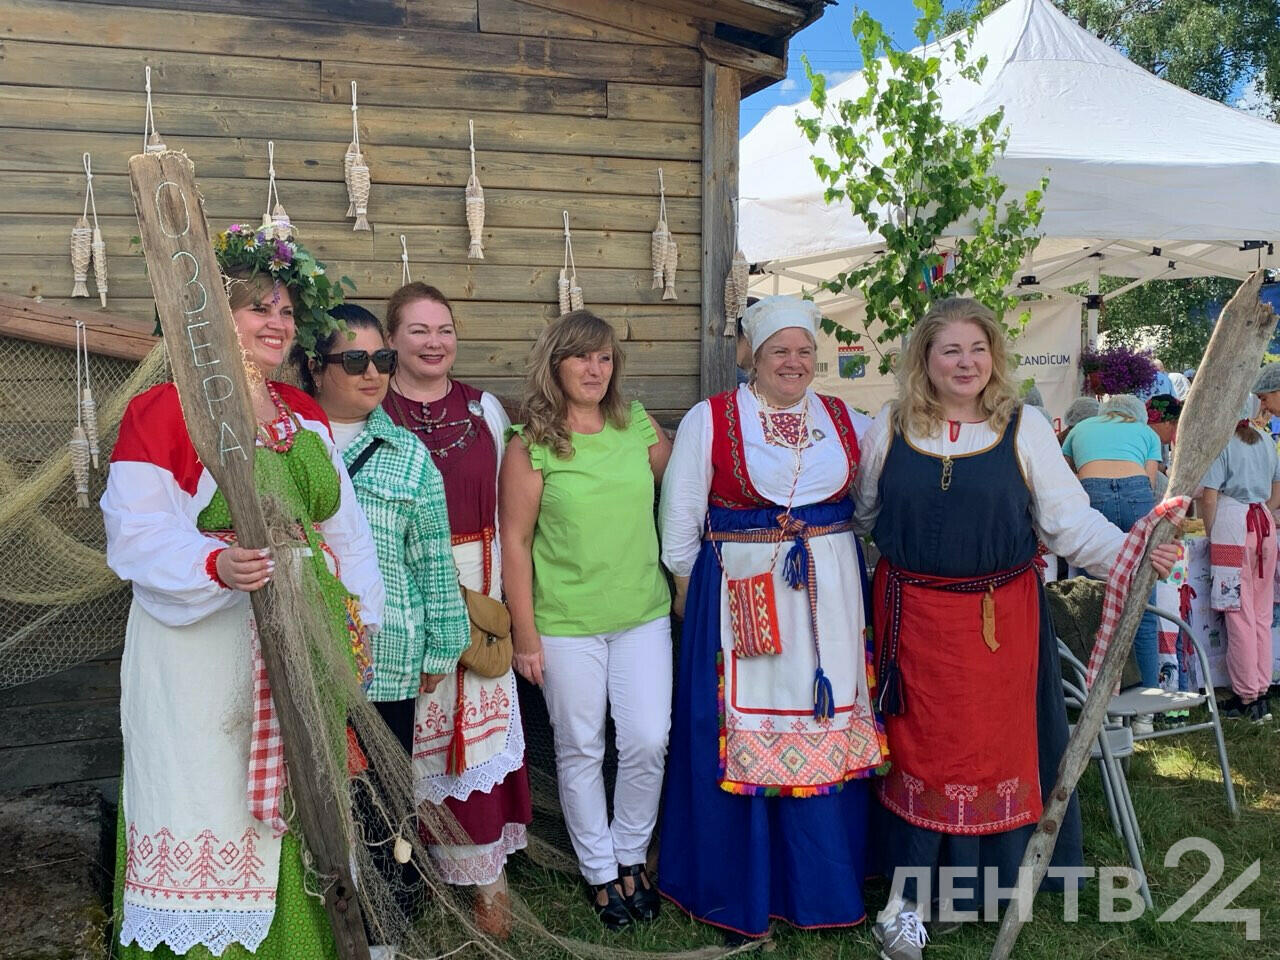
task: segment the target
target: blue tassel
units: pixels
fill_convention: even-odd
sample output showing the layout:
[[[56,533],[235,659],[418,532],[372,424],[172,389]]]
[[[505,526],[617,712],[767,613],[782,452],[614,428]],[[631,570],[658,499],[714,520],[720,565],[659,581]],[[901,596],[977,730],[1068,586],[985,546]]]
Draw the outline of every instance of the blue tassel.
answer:
[[[834,694],[831,682],[825,675],[820,665],[816,670],[814,684],[814,719],[819,720],[825,718],[834,718],[835,714]]]
[[[788,552],[784,562],[784,578],[790,587],[797,590],[804,588],[807,584],[808,578],[808,554],[804,538],[797,538],[793,546]]]
[[[901,681],[896,658],[888,661],[882,676],[878,678],[879,682],[879,691],[877,699],[876,708],[881,715],[890,716],[902,714],[905,706],[901,687]]]

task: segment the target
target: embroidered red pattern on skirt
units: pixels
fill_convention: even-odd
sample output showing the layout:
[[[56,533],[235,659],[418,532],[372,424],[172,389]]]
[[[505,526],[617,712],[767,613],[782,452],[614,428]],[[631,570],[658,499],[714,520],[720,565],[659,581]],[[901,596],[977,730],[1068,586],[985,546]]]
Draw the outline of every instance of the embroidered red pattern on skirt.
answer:
[[[265,864],[256,851],[259,835],[251,826],[238,838],[222,840],[207,828],[193,837],[176,837],[166,826],[149,835],[140,832],[135,824],[129,823],[126,833],[125,889],[158,901],[208,900],[213,901],[274,901],[276,893],[274,882],[270,883],[260,874]]]

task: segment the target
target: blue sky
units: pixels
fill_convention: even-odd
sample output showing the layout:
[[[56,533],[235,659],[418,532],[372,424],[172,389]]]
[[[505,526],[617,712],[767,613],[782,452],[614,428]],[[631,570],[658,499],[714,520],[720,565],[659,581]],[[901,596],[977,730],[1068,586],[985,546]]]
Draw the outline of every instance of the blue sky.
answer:
[[[853,0],[838,0],[838,4],[828,7],[820,19],[796,35],[790,42],[787,77],[743,101],[740,110],[740,131],[743,136],[775,105],[796,103],[808,97],[809,88],[800,55],[807,54],[813,67],[828,76],[828,87],[846,78],[860,66],[860,58],[854,46],[850,29],[855,6],[865,9],[884,24],[899,47],[910,48],[917,44],[911,30],[919,14],[911,0]],[[1265,105],[1247,83],[1242,82],[1234,94],[1235,106],[1265,116]],[[950,9],[961,5],[960,0],[945,0],[944,7]]]
[[[854,46],[850,30],[855,5],[854,0],[838,0],[838,4],[828,7],[821,18],[795,36],[789,44],[788,77],[743,101],[740,113],[741,134],[745,135],[774,105],[795,103],[806,98],[810,91],[800,56],[806,53],[814,68],[828,75],[828,87],[844,79],[860,66],[860,58]],[[899,46],[910,48],[916,44],[911,32],[918,13],[910,0],[863,0],[857,6],[866,10],[883,23]],[[947,9],[959,4],[947,1]]]

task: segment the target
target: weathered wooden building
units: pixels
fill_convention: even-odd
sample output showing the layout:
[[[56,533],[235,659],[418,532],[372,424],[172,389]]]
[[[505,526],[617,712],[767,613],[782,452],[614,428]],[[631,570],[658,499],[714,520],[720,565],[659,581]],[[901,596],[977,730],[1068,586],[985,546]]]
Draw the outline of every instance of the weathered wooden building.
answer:
[[[563,211],[568,213],[577,272],[587,305],[612,322],[624,338],[631,391],[669,423],[703,395],[732,383],[732,341],[722,336],[722,284],[733,250],[731,199],[736,193],[739,98],[783,76],[788,38],[821,13],[825,0],[286,0],[263,5],[255,0],[0,0],[0,295],[0,336],[72,343],[70,308],[87,317],[95,342],[144,351],[153,313],[130,197],[126,163],[143,144],[145,67],[151,66],[155,126],[166,143],[192,157],[213,227],[262,217],[267,195],[268,141],[273,141],[280,199],[319,260],[357,282],[356,300],[376,311],[401,280],[401,234],[406,238],[413,278],[436,284],[453,299],[461,338],[457,375],[514,400],[531,340],[558,311],[556,281],[563,262]],[[108,659],[47,682],[0,694],[0,730],[24,732],[0,745],[0,786],[115,777],[119,761],[112,664]],[[97,301],[72,300],[68,234],[84,205],[84,152],[91,153],[98,218],[106,239],[110,276],[108,306],[96,321]],[[351,82],[357,83],[359,136],[371,171],[370,232],[353,232],[341,162],[352,133]],[[674,302],[651,287],[650,234],[657,220],[659,167],[680,259]],[[475,163],[487,204],[483,261],[468,260],[463,190],[470,171],[469,122],[474,123]],[[50,705],[83,700],[75,710]]]

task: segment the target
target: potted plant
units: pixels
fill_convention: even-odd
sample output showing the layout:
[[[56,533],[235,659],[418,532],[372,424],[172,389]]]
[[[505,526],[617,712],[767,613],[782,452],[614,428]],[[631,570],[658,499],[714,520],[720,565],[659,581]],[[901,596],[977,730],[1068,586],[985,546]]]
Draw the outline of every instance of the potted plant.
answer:
[[[1149,351],[1139,351],[1121,344],[1105,349],[1087,348],[1080,353],[1079,365],[1085,379],[1085,390],[1096,396],[1128,394],[1144,390],[1156,380],[1157,371]]]

